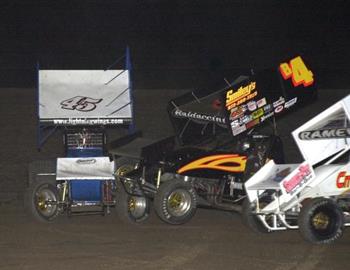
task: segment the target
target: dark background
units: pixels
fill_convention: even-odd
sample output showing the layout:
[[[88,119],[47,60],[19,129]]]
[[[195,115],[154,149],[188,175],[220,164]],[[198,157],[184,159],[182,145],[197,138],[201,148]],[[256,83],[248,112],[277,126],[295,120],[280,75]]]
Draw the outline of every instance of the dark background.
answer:
[[[23,192],[27,184],[27,166],[33,160],[55,158],[64,154],[62,140],[58,133],[47,142],[41,152],[37,152],[36,137],[36,64],[38,60],[42,68],[91,69],[104,69],[124,53],[126,45],[130,46],[134,68],[136,126],[148,135],[163,135],[173,132],[165,111],[168,99],[179,95],[184,88],[217,87],[224,77],[237,76],[241,70],[248,73],[250,68],[259,69],[272,66],[297,54],[302,54],[313,71],[320,89],[318,101],[286,116],[278,125],[278,130],[285,144],[287,162],[300,162],[300,153],[289,135],[291,131],[350,92],[348,86],[349,79],[350,9],[347,1],[230,0],[146,1],[137,0],[114,1],[91,0],[79,1],[38,0],[8,1],[0,0],[0,175],[0,269],[64,269],[68,270],[103,269],[267,269],[347,269],[349,262],[349,230],[337,244],[328,246],[311,245],[303,242],[295,230],[263,235],[254,234],[241,224],[239,216],[231,213],[200,209],[190,223],[183,226],[167,226],[161,223],[153,212],[150,222],[139,226],[124,225],[112,215],[100,219],[95,216],[62,219],[54,224],[39,224],[30,222],[22,207]]]
[[[0,1],[0,24],[0,87],[34,87],[36,83],[36,63],[39,62],[42,68],[91,69],[104,69],[116,60],[123,53],[126,46],[130,46],[134,71],[134,81],[136,88],[145,89],[213,87],[225,77],[233,77],[242,72],[270,67],[292,56],[302,54],[314,71],[320,87],[327,88],[345,88],[349,80],[350,44],[350,5],[348,1],[331,0],[308,1],[296,0],[292,1],[266,0],[214,0],[170,1],[148,0],[102,1],[96,0],[74,1]]]

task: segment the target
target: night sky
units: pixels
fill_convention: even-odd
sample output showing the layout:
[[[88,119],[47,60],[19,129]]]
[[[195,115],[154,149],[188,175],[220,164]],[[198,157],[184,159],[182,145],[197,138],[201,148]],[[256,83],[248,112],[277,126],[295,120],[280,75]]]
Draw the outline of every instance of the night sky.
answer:
[[[77,1],[42,1],[1,1],[0,7],[2,39],[0,49],[1,72],[0,83],[4,86],[25,86],[32,87],[35,83],[35,66],[38,61],[43,68],[97,68],[105,68],[121,55],[128,44],[131,50],[136,83],[140,88],[163,88],[205,86],[225,77],[238,74],[241,70],[260,69],[274,66],[280,61],[295,55],[302,54],[323,79],[324,84],[330,80],[324,77],[330,76],[349,77],[348,64],[350,60],[350,5],[345,1],[291,1],[223,0],[161,1],[153,0],[99,1],[95,0]]]

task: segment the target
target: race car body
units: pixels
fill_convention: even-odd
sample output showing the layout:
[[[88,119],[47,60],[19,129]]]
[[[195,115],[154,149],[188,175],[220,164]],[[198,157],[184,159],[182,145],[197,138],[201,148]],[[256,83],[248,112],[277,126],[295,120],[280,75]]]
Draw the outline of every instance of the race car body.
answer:
[[[134,213],[138,213],[136,203],[139,198],[144,198],[143,202],[148,203],[151,199],[159,217],[164,221],[171,224],[181,224],[190,220],[195,213],[197,206],[211,207],[224,210],[240,211],[242,202],[246,195],[243,186],[245,181],[270,159],[280,164],[284,161],[282,141],[277,135],[274,123],[274,118],[314,100],[317,93],[312,73],[306,66],[301,57],[295,57],[288,64],[282,63],[283,68],[266,70],[249,76],[241,76],[233,82],[227,82],[227,86],[215,91],[194,91],[169,101],[168,112],[175,131],[174,136],[155,141],[144,138],[139,134],[113,142],[109,151],[116,163],[119,192],[124,194],[125,201],[116,206],[119,214],[127,220],[140,221],[145,219],[135,218]],[[126,171],[126,167],[135,169]]]
[[[37,102],[38,134],[38,148],[40,149],[47,139],[56,131],[62,131],[65,155],[54,159],[33,161],[28,167],[28,186],[25,191],[25,206],[31,216],[40,221],[49,222],[53,221],[61,214],[73,215],[96,214],[103,215],[110,212],[110,208],[115,206],[115,191],[114,164],[107,155],[106,146],[108,129],[120,127],[130,127],[133,123],[133,105],[131,92],[130,73],[131,66],[128,48],[124,57],[120,58],[126,60],[120,69],[92,70],[56,70],[38,69],[38,98]]]
[[[341,236],[344,226],[350,225],[349,213],[350,207],[349,185],[350,155],[349,147],[350,139],[349,127],[350,111],[350,96],[347,96],[291,133],[305,160],[302,164],[290,164],[276,165],[271,161],[261,169],[245,183],[250,205],[245,214],[246,220],[250,220],[252,224],[260,221],[268,231],[299,228],[302,235],[306,240],[316,243],[331,243]]]

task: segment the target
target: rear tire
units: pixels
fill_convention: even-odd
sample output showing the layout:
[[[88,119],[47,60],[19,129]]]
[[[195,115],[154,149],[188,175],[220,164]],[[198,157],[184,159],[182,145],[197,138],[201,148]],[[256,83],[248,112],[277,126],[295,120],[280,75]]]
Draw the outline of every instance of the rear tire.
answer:
[[[328,244],[332,243],[342,236],[344,228],[344,218],[343,213],[339,206],[333,201],[328,199],[322,198],[317,198],[307,201],[306,203],[302,208],[298,219],[299,231],[303,238],[307,241],[317,244]]]
[[[183,224],[189,221],[195,214],[197,207],[197,196],[195,191],[191,184],[187,183],[180,179],[170,179],[161,185],[155,196],[154,201],[154,207],[156,212],[160,219],[168,224],[177,225]]]

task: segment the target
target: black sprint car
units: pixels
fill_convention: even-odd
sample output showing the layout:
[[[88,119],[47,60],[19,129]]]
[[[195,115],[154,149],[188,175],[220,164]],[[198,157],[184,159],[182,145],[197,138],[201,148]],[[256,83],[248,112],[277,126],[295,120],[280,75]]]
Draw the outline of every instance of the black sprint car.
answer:
[[[227,86],[217,91],[194,91],[169,101],[168,112],[175,131],[175,135],[155,141],[142,137],[141,131],[111,143],[109,152],[114,158],[116,165],[117,193],[117,212],[121,219],[134,222],[143,222],[149,215],[151,200],[158,216],[165,222],[171,224],[182,224],[190,220],[195,214],[197,207],[205,207],[240,212],[245,195],[244,182],[271,158],[277,163],[282,163],[284,159],[283,144],[276,132],[275,118],[315,99],[317,95],[313,74],[306,66],[301,57],[297,56],[287,63],[281,63],[277,69],[270,69],[248,76],[241,76],[233,82],[227,82]]]

